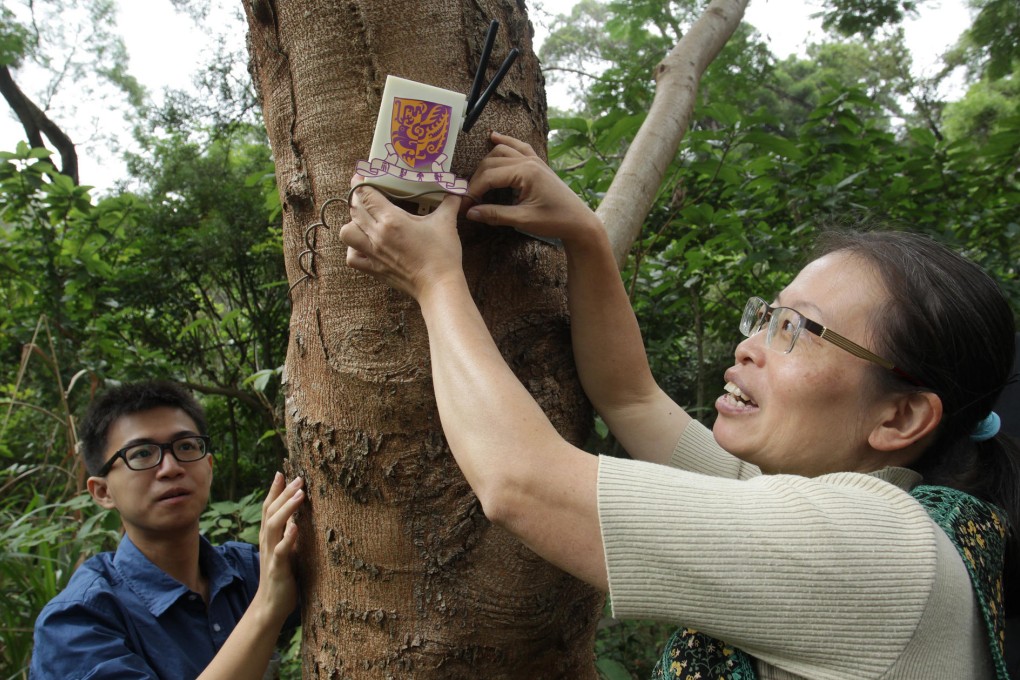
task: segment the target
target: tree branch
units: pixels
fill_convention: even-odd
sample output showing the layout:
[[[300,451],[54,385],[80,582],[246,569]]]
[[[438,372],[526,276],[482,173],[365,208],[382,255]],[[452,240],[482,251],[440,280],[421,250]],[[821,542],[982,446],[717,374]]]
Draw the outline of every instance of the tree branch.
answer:
[[[748,0],[713,0],[704,13],[658,66],[656,72],[656,93],[647,118],[630,147],[597,213],[606,226],[617,262],[622,265],[634,240],[638,237],[644,219],[653,205],[656,193],[690,123],[700,78],[733,33],[742,19]]]
[[[26,133],[28,143],[35,148],[45,147],[42,136],[48,138],[60,155],[62,164],[61,173],[71,178],[75,185],[79,184],[78,169],[78,161],[74,143],[44,112],[25,95],[14,81],[7,66],[0,66],[0,91],[20,121]]]
[[[207,384],[202,384],[185,381],[181,381],[185,386],[193,391],[203,394],[223,396],[229,398],[237,400],[251,408],[254,412],[265,414],[267,410],[264,404],[258,400],[258,398],[252,394],[238,389]]]

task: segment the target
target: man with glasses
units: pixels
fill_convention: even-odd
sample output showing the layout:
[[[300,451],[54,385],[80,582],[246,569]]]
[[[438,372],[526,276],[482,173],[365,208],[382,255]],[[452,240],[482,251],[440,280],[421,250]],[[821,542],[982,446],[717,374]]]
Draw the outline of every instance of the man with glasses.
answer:
[[[264,504],[259,547],[233,542],[214,548],[199,532],[199,519],[208,502],[214,466],[204,412],[192,395],[178,385],[159,381],[118,386],[102,394],[93,404],[80,427],[81,451],[88,474],[87,489],[99,506],[119,512],[125,533],[116,552],[97,555],[80,566],[64,591],[46,605],[36,622],[31,677],[37,680],[75,678],[261,678],[273,672],[270,661],[286,618],[296,610],[297,590],[291,566],[297,536],[292,517],[304,500],[300,477],[287,484],[278,472]]]

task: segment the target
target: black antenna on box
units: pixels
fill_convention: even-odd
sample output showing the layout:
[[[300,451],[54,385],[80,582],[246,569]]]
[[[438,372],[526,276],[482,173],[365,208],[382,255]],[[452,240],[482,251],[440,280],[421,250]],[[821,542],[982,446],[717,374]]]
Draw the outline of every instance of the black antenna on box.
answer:
[[[518,48],[512,48],[484,92],[479,95],[487,64],[491,54],[500,23],[494,19],[490,24],[486,37],[479,65],[477,69],[471,91],[466,102],[466,115],[462,128],[462,132],[469,132],[494,92],[513,64],[520,52]]]
[[[466,110],[469,112],[473,109],[477,101],[482,86],[487,64],[489,60],[499,26],[498,20],[492,20],[488,29],[480,60],[475,76],[471,90],[466,103]]]

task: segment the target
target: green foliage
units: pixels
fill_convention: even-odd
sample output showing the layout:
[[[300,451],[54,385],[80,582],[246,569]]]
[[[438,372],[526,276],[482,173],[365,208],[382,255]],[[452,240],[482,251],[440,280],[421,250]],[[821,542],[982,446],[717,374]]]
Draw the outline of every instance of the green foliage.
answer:
[[[650,677],[664,644],[677,627],[670,624],[642,621],[612,619],[610,604],[607,600],[597,634],[595,648],[597,669],[601,680],[644,680]]]
[[[298,625],[290,636],[289,640],[281,651],[281,655],[280,680],[303,680],[301,657],[302,627]]]
[[[982,79],[972,84],[963,98],[958,101],[947,103],[943,116],[945,137],[954,141],[977,140],[987,145],[990,135],[1008,130],[1009,120],[1020,113],[1020,78],[1013,77],[996,80]]]
[[[6,7],[0,7],[0,66],[17,66],[21,61],[27,50],[30,34],[29,29],[17,21],[13,13]]]
[[[246,542],[257,545],[258,541],[264,490],[256,490],[236,501],[220,501],[211,503],[202,517],[200,524],[201,531],[213,544],[220,544],[230,540]]]
[[[915,14],[920,3],[914,0],[826,0],[825,9],[821,12],[823,27],[846,36],[860,34],[870,37],[879,29],[885,26],[899,24],[908,16]]]
[[[632,5],[621,3],[604,4],[595,0],[582,0],[573,8],[571,17],[562,17],[552,23],[553,32],[541,49],[541,59],[550,65],[547,69],[553,82],[560,73],[588,74],[584,80],[583,105],[594,115],[620,110],[631,113],[647,111],[652,99],[654,67],[667,53],[678,39],[684,23],[689,24],[695,17],[695,2],[637,2]]]
[[[966,31],[959,47],[965,60],[969,63],[974,71],[982,72],[985,77],[992,80],[1004,78],[1015,72],[1020,61],[1020,4],[1013,0],[971,0],[971,6],[978,12],[970,28]]]
[[[204,147],[181,136],[151,141],[152,159],[132,158],[131,169],[149,188],[143,196],[144,217],[128,236],[135,249],[118,273],[120,279],[117,313],[112,315],[123,336],[162,354],[160,359],[192,382],[231,399],[206,399],[211,422],[222,423],[213,433],[224,443],[217,452],[223,463],[225,496],[235,497],[246,489],[260,488],[269,471],[278,469],[285,452],[281,436],[262,438],[263,433],[283,429],[275,404],[279,394],[278,368],[282,366],[288,338],[289,305],[283,260],[279,205],[273,176],[266,171],[271,162],[263,131],[236,126],[228,136],[218,137]],[[149,365],[139,364],[123,377],[141,378],[151,372]]]
[[[278,372],[287,344],[289,306],[287,301],[278,205],[266,199],[276,193],[272,175],[266,173],[269,154],[263,135],[239,128],[204,150],[181,139],[153,141],[154,158],[134,161],[134,168],[152,189],[139,195],[126,193],[93,203],[87,187],[76,186],[48,163],[49,151],[19,145],[16,151],[0,153],[0,272],[0,302],[7,311],[0,315],[0,394],[18,406],[0,430],[0,456],[15,449],[6,442],[25,442],[17,448],[22,462],[48,460],[48,450],[71,451],[73,434],[39,441],[39,426],[54,409],[80,415],[91,396],[85,391],[63,394],[69,374],[85,371],[92,389],[103,379],[127,380],[166,376],[191,383],[199,393],[212,393],[205,400],[221,465],[216,484],[219,494],[232,499],[262,485],[285,455],[276,400],[279,394]],[[31,348],[41,318],[54,330],[48,348],[29,351],[30,362],[22,362],[23,348]]]

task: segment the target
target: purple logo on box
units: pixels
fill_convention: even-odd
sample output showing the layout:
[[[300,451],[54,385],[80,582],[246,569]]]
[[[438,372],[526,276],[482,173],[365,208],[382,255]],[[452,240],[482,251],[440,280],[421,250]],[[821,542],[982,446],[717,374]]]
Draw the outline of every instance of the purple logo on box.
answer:
[[[451,106],[426,101],[394,97],[392,110],[390,140],[399,158],[412,168],[420,168],[431,169],[434,162],[443,152],[449,135],[452,110]]]

